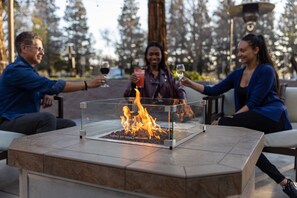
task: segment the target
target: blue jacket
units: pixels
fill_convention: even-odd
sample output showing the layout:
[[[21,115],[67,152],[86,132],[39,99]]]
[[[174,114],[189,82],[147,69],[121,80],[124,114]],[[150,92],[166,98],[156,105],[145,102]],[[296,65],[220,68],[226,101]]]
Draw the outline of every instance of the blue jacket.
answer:
[[[274,71],[270,65],[266,64],[262,64],[257,66],[250,80],[249,84],[247,88],[247,102],[246,104],[250,110],[254,111],[260,114],[277,122],[279,121],[283,112],[285,112],[286,118],[286,129],[291,129],[292,127],[289,121],[288,117],[288,113],[283,101],[279,97],[275,88],[276,81]],[[203,94],[210,95],[218,95],[223,93],[233,88],[234,88],[234,92],[235,110],[238,111],[241,107],[239,103],[238,94],[237,94],[240,83],[242,76],[245,67],[237,69],[230,74],[223,80],[219,83],[213,86],[205,86]]]
[[[39,112],[40,108],[40,103],[42,98],[44,94],[53,95],[62,92],[65,86],[66,81],[60,80],[51,80],[47,78],[40,76],[35,70],[33,66],[20,56],[18,56],[16,60],[5,68],[1,77],[0,78],[0,116],[10,120],[18,117],[23,115],[27,113]]]

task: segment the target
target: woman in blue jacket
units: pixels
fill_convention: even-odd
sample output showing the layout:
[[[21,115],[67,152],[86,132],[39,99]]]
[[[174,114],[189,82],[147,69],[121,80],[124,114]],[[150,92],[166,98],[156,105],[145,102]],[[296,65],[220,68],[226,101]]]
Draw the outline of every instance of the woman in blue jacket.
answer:
[[[279,79],[268,51],[264,37],[261,35],[248,34],[242,38],[238,46],[238,56],[244,66],[229,74],[226,78],[219,83],[213,86],[205,86],[194,82],[186,78],[182,78],[182,84],[206,95],[218,95],[234,88],[235,113],[234,115],[224,117],[212,123],[213,124],[244,127],[264,132],[265,134],[285,130],[291,129],[292,127],[288,118],[288,113],[283,101],[280,98],[278,93],[279,87]],[[290,197],[297,197],[297,189],[292,180],[288,179],[278,171],[278,169],[261,153],[256,165],[264,172],[269,175],[272,179],[283,187],[283,191]]]

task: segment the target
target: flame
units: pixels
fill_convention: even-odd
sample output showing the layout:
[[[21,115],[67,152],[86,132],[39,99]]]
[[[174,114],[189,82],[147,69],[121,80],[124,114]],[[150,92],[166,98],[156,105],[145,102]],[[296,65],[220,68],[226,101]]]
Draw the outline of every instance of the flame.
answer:
[[[124,116],[120,116],[122,125],[126,134],[131,132],[135,137],[135,134],[139,131],[146,131],[148,134],[148,138],[150,139],[153,137],[160,139],[160,138],[161,137],[156,134],[157,132],[166,133],[156,122],[156,119],[153,118],[142,105],[140,101],[140,93],[137,88],[136,90],[135,88],[136,94],[136,96],[134,100],[134,104],[138,107],[138,115],[132,117],[131,114],[135,112],[131,111],[130,110],[128,106],[124,106],[123,108],[123,112]]]

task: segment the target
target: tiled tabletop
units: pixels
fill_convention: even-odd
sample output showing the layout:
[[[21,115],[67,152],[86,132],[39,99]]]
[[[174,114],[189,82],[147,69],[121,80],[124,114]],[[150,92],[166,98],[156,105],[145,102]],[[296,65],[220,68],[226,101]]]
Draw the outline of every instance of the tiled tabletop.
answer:
[[[169,192],[178,197],[190,197],[202,192],[209,193],[215,196],[217,194],[225,196],[241,194],[254,173],[255,165],[264,145],[264,138],[263,133],[238,127],[231,127],[207,125],[206,132],[196,136],[173,149],[126,144],[83,139],[79,139],[79,127],[75,127],[51,132],[24,137],[14,140],[9,149],[8,165],[46,174],[110,187],[118,189],[165,197]],[[210,189],[206,187],[210,181],[212,185]]]

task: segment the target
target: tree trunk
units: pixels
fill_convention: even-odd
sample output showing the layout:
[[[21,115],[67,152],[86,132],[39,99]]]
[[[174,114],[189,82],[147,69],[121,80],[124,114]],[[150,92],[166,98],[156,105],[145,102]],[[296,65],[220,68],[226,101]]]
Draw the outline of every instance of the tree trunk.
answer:
[[[148,42],[155,41],[161,43],[164,49],[165,53],[165,60],[167,60],[168,53],[167,52],[167,40],[166,42],[167,36],[166,24],[165,9],[165,0],[149,0],[149,4],[148,7],[149,11],[148,22]]]
[[[3,4],[1,0],[0,2],[0,74],[2,74],[3,69],[4,69],[8,62],[7,55],[7,51],[5,47],[4,37],[3,26],[3,20],[2,16],[3,12]]]
[[[297,73],[297,62],[294,57],[295,56],[291,55],[290,61],[292,65],[292,66]]]

